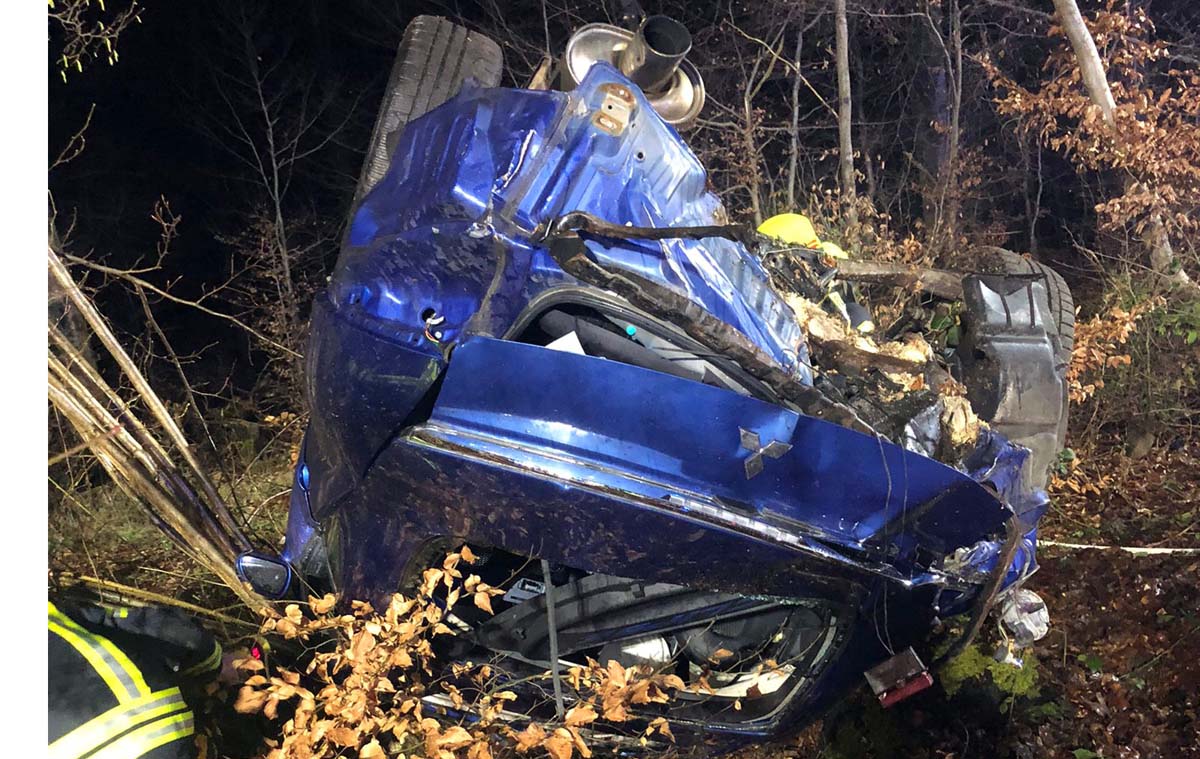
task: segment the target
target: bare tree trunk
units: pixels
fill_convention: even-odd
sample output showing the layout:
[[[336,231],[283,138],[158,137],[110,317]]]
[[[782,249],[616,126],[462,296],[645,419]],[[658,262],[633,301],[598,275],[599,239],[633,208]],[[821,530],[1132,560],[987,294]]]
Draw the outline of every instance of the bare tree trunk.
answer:
[[[1037,233],[1037,223],[1041,213],[1041,202],[1043,187],[1041,144],[1036,139],[1030,140],[1021,139],[1021,153],[1025,183],[1024,201],[1025,205],[1025,214],[1028,232],[1028,252],[1036,259],[1039,254],[1039,247]],[[1036,167],[1030,152],[1036,150]]]
[[[762,223],[764,217],[761,194],[761,174],[759,163],[761,157],[755,134],[757,123],[757,119],[753,105],[754,94],[757,90],[754,86],[753,75],[747,82],[743,92],[742,105],[742,120],[741,139],[747,167],[747,188],[749,193],[755,226]],[[758,68],[758,60],[753,70],[756,75]]]
[[[961,12],[958,0],[951,0],[950,18],[951,30],[951,41],[950,52],[953,56],[951,69],[952,79],[952,93],[948,156],[943,175],[940,179],[943,211],[942,226],[947,237],[953,245],[953,237],[957,227],[957,220],[960,204],[957,179],[958,175],[958,161],[960,141],[960,120],[962,97],[963,64],[961,22]]]
[[[928,42],[925,52],[925,63],[929,81],[928,104],[930,125],[924,162],[927,186],[923,199],[923,212],[929,239],[936,244],[953,243],[961,199],[958,192],[958,158],[960,150],[960,122],[962,95],[962,69],[963,63],[960,7],[956,0],[945,4],[926,0],[923,12]]]
[[[1080,70],[1083,83],[1090,99],[1099,109],[1104,122],[1112,131],[1117,129],[1115,117],[1115,101],[1108,83],[1104,67],[1093,38],[1083,19],[1075,0],[1053,0],[1056,11],[1074,51]],[[1173,284],[1182,285],[1190,289],[1198,287],[1183,269],[1179,267],[1164,225],[1160,217],[1154,216],[1150,220],[1142,240],[1148,251],[1152,269]],[[1134,180],[1126,179],[1126,187]]]
[[[803,39],[803,28],[797,30],[796,35],[794,62],[796,68],[791,95],[791,139],[787,185],[787,210],[793,212],[796,208],[796,189],[800,146],[799,127],[800,93],[802,79],[801,64],[801,55]]]
[[[1110,128],[1115,128],[1115,102],[1108,84],[1104,68],[1093,39],[1082,17],[1075,0],[1052,0],[1075,53],[1080,68],[1082,80],[1090,98],[1100,108],[1103,119]]]
[[[852,134],[852,111],[848,51],[849,44],[846,11],[846,0],[835,0],[836,56],[838,92],[839,159],[842,201],[848,210],[847,217],[851,226],[857,224],[857,216]]]

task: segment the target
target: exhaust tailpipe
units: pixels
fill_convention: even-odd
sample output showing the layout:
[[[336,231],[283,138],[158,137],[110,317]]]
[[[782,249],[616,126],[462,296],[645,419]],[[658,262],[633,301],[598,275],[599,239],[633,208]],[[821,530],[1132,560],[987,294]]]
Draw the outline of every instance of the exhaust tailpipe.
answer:
[[[705,98],[704,84],[698,70],[686,57],[693,46],[691,36],[683,24],[667,16],[658,15],[645,18],[635,31],[607,24],[589,24],[576,31],[568,41],[561,69],[561,88],[570,91],[581,81],[593,64],[602,61],[614,66],[643,92],[656,112],[669,124],[681,128],[694,123],[703,106]]]
[[[619,55],[619,67],[623,74],[636,84],[647,94],[659,94],[669,87],[673,82],[677,69],[691,49],[692,43],[691,35],[682,23],[665,15],[654,15],[644,19],[627,46]]]

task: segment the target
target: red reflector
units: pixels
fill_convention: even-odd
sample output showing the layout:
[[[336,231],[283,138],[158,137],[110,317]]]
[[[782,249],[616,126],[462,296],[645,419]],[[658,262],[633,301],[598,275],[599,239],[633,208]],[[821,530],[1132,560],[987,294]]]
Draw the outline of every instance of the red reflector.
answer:
[[[933,679],[913,649],[909,647],[867,671],[864,674],[872,690],[885,708],[927,688],[933,683]]]
[[[923,672],[898,687],[880,694],[879,699],[883,707],[887,708],[933,685],[933,677],[927,672]]]
[[[261,649],[256,645],[251,648],[250,653],[252,657],[257,660],[261,660],[262,656]]]

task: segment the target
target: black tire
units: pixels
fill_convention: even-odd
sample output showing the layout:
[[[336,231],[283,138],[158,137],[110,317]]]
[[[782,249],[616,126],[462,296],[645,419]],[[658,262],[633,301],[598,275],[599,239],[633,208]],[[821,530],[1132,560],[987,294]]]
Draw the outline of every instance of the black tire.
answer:
[[[1015,252],[997,247],[984,247],[976,250],[980,256],[980,269],[988,273],[1005,274],[1041,274],[1046,280],[1050,312],[1055,324],[1057,339],[1057,356],[1060,370],[1064,371],[1070,362],[1075,336],[1075,313],[1073,297],[1065,281],[1054,269],[1046,265],[1023,257]]]
[[[410,22],[404,33],[370,140],[355,194],[355,204],[386,175],[400,134],[407,123],[442,104],[458,94],[467,78],[473,78],[484,87],[499,86],[503,68],[503,56],[499,45],[487,36],[471,31],[444,18],[422,15]]]
[[[1056,445],[1053,451],[1045,450],[1045,444],[1039,442],[1041,433],[1035,425],[1032,429],[1010,422],[1006,429],[1000,429],[1014,441],[1028,446],[1035,452],[1026,469],[1031,483],[1038,487],[1045,487],[1054,459],[1065,445],[1068,428],[1069,392],[1066,383],[1066,372],[1070,362],[1075,339],[1075,316],[1073,298],[1068,286],[1059,274],[1048,266],[1025,258],[1014,252],[996,247],[982,247],[975,250],[979,270],[984,273],[1001,274],[1032,274],[1045,276],[1050,319],[1054,323],[1047,328],[1055,345],[1055,368],[1062,384],[1062,406],[1055,435]]]

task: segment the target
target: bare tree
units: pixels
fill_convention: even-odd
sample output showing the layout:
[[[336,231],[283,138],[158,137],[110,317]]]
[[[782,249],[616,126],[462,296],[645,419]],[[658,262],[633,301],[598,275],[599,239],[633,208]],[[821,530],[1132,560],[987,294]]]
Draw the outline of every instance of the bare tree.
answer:
[[[82,73],[85,64],[103,57],[109,65],[114,65],[120,59],[116,44],[121,33],[132,24],[139,23],[142,9],[135,0],[126,7],[106,13],[103,1],[98,3],[99,12],[94,11],[91,0],[49,0],[48,15],[51,26],[60,36],[57,61],[61,78],[66,83],[69,72]]]
[[[846,0],[835,0],[836,58],[838,89],[838,118],[840,182],[843,204],[847,211],[847,218],[852,227],[858,222],[856,203],[855,174],[853,160],[852,119],[852,106],[849,64],[849,39],[846,12]]]
[[[1053,0],[1059,19],[1070,42],[1079,66],[1082,81],[1091,101],[1099,110],[1104,124],[1114,132],[1117,128],[1115,112],[1116,105],[1103,64],[1093,38],[1083,19],[1075,0]],[[1154,215],[1149,219],[1143,241],[1148,251],[1151,267],[1161,276],[1176,284],[1194,290],[1198,286],[1179,265],[1161,217]],[[1126,188],[1135,180],[1127,178]]]
[[[211,82],[222,108],[215,111],[201,107],[200,130],[233,160],[235,185],[249,191],[236,197],[244,206],[246,221],[239,233],[221,239],[237,249],[247,266],[228,290],[228,296],[253,314],[256,326],[285,350],[271,353],[271,360],[290,391],[295,389],[302,371],[301,352],[305,333],[303,313],[324,267],[324,260],[337,245],[340,209],[314,210],[296,190],[323,181],[328,168],[318,162],[322,152],[331,147],[354,115],[358,101],[346,102],[339,97],[340,83],[299,65],[300,56],[292,55],[292,43],[274,28],[269,6],[253,8],[241,3],[216,4],[214,22],[221,35],[230,41],[225,58],[212,62]]]

